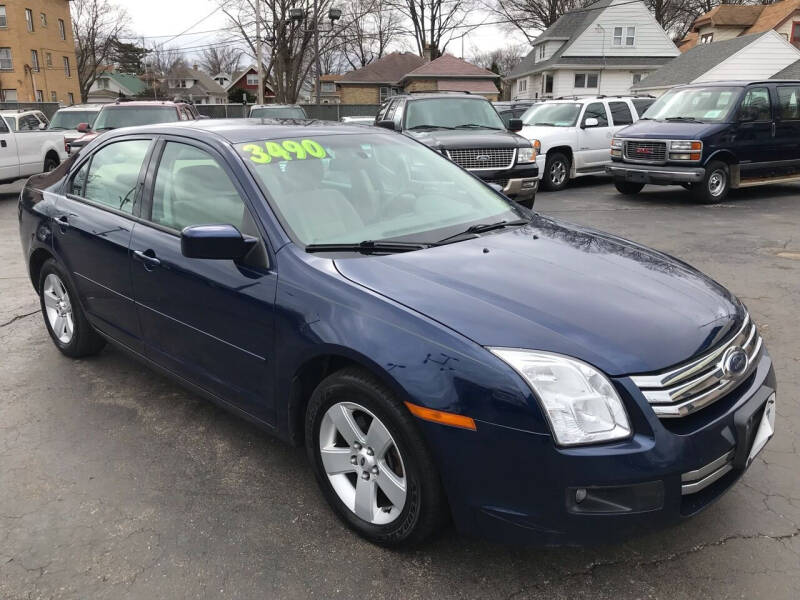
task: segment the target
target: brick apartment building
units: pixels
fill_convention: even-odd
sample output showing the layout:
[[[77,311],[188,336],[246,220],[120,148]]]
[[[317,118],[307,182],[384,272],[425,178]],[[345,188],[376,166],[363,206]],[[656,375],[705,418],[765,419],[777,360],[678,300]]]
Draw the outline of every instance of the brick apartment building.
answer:
[[[80,101],[80,96],[69,0],[0,0],[0,102],[60,102],[67,105]]]

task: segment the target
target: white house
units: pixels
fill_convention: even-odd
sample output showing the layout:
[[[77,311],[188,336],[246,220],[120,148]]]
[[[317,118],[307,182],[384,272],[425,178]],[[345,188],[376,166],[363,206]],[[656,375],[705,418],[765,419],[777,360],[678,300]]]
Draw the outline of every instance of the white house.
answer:
[[[534,41],[533,49],[510,74],[513,98],[549,98],[566,96],[609,95],[628,94],[633,85],[681,53],[643,3],[626,0],[599,0],[589,6],[566,13]]]
[[[658,95],[677,85],[710,81],[739,80],[757,80],[775,78],[792,78],[796,75],[800,53],[798,49],[773,29],[762,33],[748,35],[722,41],[697,45],[666,64],[632,88],[637,92]]]
[[[190,100],[197,104],[225,104],[228,100],[227,92],[217,82],[195,65],[191,68],[185,67],[177,67],[170,73],[164,82],[170,97],[179,97]]]

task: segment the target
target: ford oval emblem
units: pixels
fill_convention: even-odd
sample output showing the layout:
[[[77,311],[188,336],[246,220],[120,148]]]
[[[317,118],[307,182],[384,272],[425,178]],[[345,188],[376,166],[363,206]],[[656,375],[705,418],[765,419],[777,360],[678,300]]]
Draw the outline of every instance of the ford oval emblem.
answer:
[[[748,357],[745,351],[740,346],[734,346],[727,350],[723,357],[722,364],[722,368],[724,375],[731,378],[735,378],[741,376],[746,370],[748,366]]]
[[[474,160],[481,162],[486,162],[492,159],[489,155],[476,155]]]

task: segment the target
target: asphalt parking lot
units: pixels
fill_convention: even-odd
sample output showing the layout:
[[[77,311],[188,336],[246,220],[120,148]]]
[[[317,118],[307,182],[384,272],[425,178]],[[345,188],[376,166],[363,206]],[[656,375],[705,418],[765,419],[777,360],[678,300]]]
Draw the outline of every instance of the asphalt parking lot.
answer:
[[[616,233],[678,256],[716,278],[744,300],[759,325],[775,364],[779,385],[776,436],[734,488],[704,513],[677,527],[618,545],[591,548],[523,549],[462,538],[450,530],[420,550],[400,554],[364,543],[339,524],[317,491],[303,450],[288,447],[109,348],[89,360],[72,361],[61,356],[49,340],[38,311],[38,301],[27,279],[18,239],[15,185],[0,187],[0,538],[0,598],[412,598],[799,598],[800,592],[800,317],[800,186],[774,186],[733,192],[723,206],[694,206],[681,188],[653,188],[634,198],[620,197],[605,179],[591,179],[557,194],[540,193],[536,208],[542,212]]]

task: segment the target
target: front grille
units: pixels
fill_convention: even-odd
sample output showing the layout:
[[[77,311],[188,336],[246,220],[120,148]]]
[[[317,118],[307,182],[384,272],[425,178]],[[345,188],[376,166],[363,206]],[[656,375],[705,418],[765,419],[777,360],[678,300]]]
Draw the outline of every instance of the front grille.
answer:
[[[634,161],[653,163],[666,161],[666,142],[629,141],[625,141],[624,146],[625,154],[625,158]]]
[[[516,148],[478,148],[474,149],[455,149],[447,150],[447,154],[451,160],[463,168],[472,170],[491,169],[508,169],[513,166],[516,152]]]
[[[632,380],[640,389],[658,417],[663,419],[685,417],[709,405],[723,397],[745,381],[755,368],[762,351],[763,342],[748,314],[741,328],[732,338],[702,357],[680,366],[658,374],[639,375],[631,376]],[[733,373],[728,362],[737,346],[743,350],[747,359],[743,369]]]

